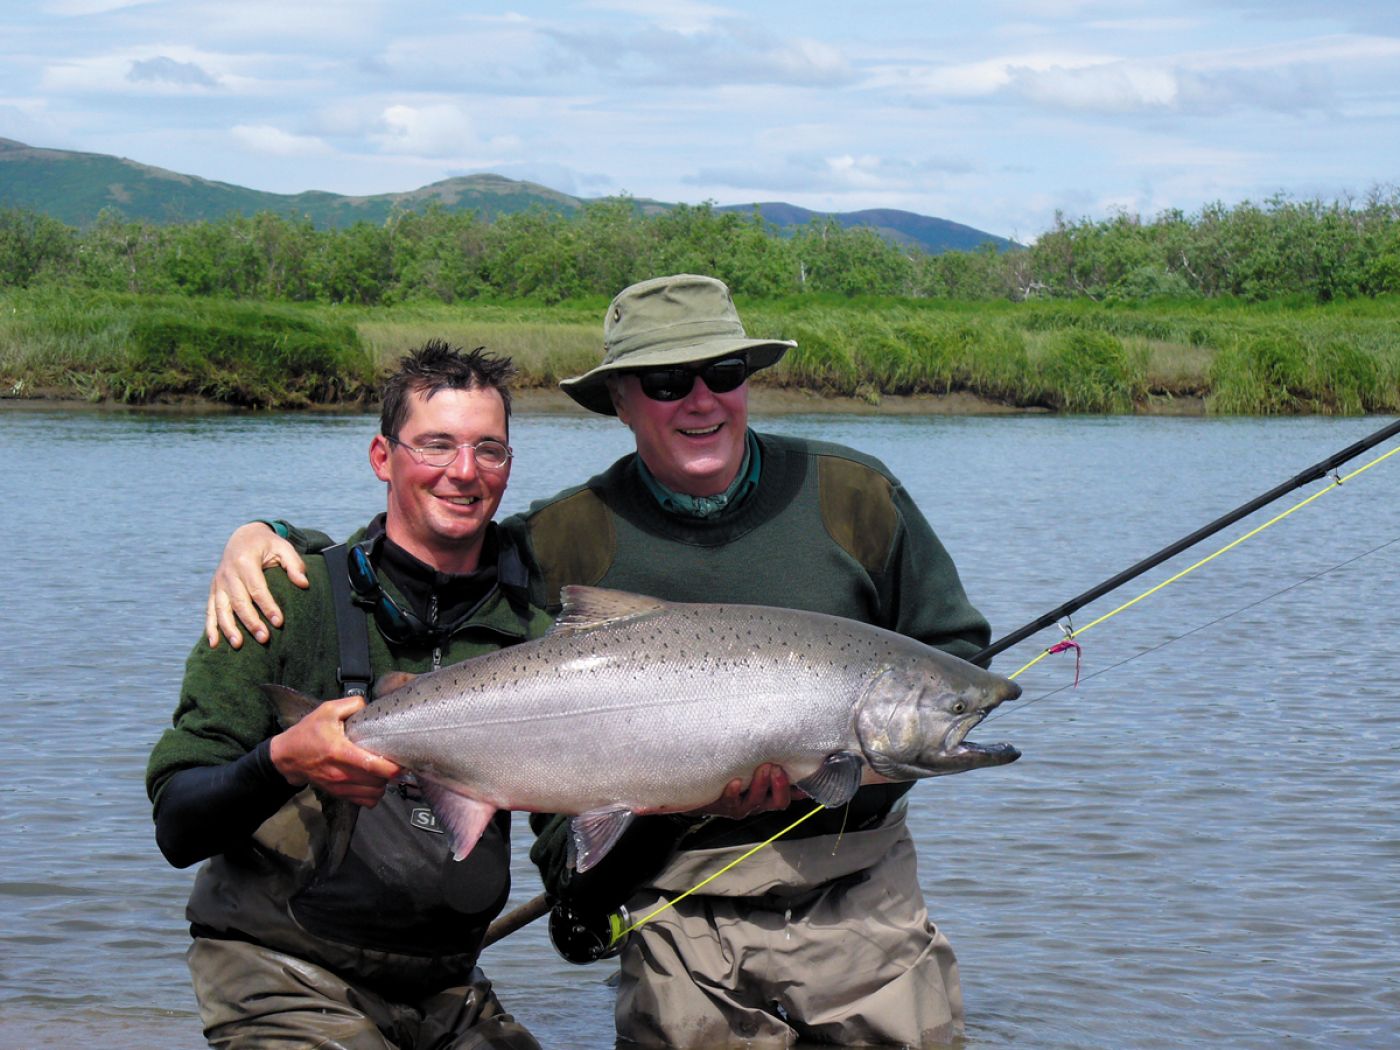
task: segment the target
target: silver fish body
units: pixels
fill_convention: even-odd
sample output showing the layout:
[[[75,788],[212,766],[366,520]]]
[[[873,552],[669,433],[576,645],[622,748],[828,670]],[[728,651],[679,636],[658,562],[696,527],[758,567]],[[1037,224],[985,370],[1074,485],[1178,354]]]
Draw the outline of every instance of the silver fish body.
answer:
[[[826,805],[844,804],[862,782],[917,779],[1012,761],[1020,754],[1008,745],[981,747],[965,740],[966,733],[997,705],[1020,694],[1016,684],[914,640],[858,622],[820,614],[759,606],[675,603],[598,588],[567,587],[561,617],[548,635],[424,675],[381,683],[375,702],[345,723],[350,740],[411,770],[464,857],[497,808],[573,814],[580,871],[596,863],[637,813],[686,811],[712,802],[734,778],[745,779],[762,763],[779,763],[792,781]]]

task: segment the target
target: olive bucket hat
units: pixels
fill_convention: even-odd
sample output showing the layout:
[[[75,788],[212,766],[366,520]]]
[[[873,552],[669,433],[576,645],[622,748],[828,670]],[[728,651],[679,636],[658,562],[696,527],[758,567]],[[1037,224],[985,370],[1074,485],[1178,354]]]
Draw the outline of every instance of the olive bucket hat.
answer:
[[[725,283],[702,275],[680,274],[647,280],[624,289],[611,303],[604,321],[604,363],[583,375],[562,381],[559,386],[583,407],[601,414],[616,414],[605,380],[609,374],[698,363],[745,352],[752,372],[772,365],[797,344],[793,341],[748,338]]]

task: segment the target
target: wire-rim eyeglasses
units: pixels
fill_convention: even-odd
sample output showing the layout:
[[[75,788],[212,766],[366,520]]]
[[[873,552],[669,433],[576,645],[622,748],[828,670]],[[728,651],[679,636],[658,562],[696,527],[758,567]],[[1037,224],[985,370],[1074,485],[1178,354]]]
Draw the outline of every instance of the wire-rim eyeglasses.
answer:
[[[387,436],[386,440],[405,449],[422,464],[440,468],[451,466],[463,449],[470,450],[477,467],[488,470],[502,470],[507,466],[513,455],[513,450],[508,446],[494,439],[486,439],[473,443],[452,444],[445,442],[434,442],[424,446],[412,446],[393,436]]]

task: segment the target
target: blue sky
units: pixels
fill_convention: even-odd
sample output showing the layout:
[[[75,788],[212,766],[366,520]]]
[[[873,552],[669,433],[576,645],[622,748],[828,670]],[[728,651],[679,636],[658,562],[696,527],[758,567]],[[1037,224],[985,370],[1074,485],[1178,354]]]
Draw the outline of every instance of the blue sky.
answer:
[[[781,200],[820,210],[900,207],[1028,241],[1053,224],[1055,212],[1095,218],[1269,197],[1357,197],[1400,181],[1400,5],[1388,0],[1177,0],[1173,3],[1082,0],[698,3],[676,0],[511,3],[365,0],[31,0],[0,5],[0,135],[35,145],[113,154],[176,171],[275,192],[317,189],[353,195],[407,190],[454,175],[488,170],[587,197],[621,193],[669,201],[734,203]]]

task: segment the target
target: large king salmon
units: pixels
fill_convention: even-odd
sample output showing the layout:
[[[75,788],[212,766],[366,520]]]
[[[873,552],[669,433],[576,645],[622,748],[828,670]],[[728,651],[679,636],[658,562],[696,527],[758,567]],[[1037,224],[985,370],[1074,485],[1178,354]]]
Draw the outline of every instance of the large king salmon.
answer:
[[[421,675],[389,675],[376,686],[375,701],[345,722],[351,741],[410,770],[451,837],[458,859],[470,852],[497,808],[571,814],[578,870],[596,865],[637,814],[693,810],[717,799],[731,779],[744,779],[763,763],[779,763],[798,787],[827,807],[844,805],[862,783],[912,780],[1012,762],[1020,753],[1008,744],[978,746],[965,737],[994,707],[1021,694],[1017,684],[915,640],[853,620],[796,610],[744,605],[674,603],[617,591],[571,586],[563,590],[563,613],[546,636]],[[267,686],[286,725],[295,722],[317,702],[283,686]]]

